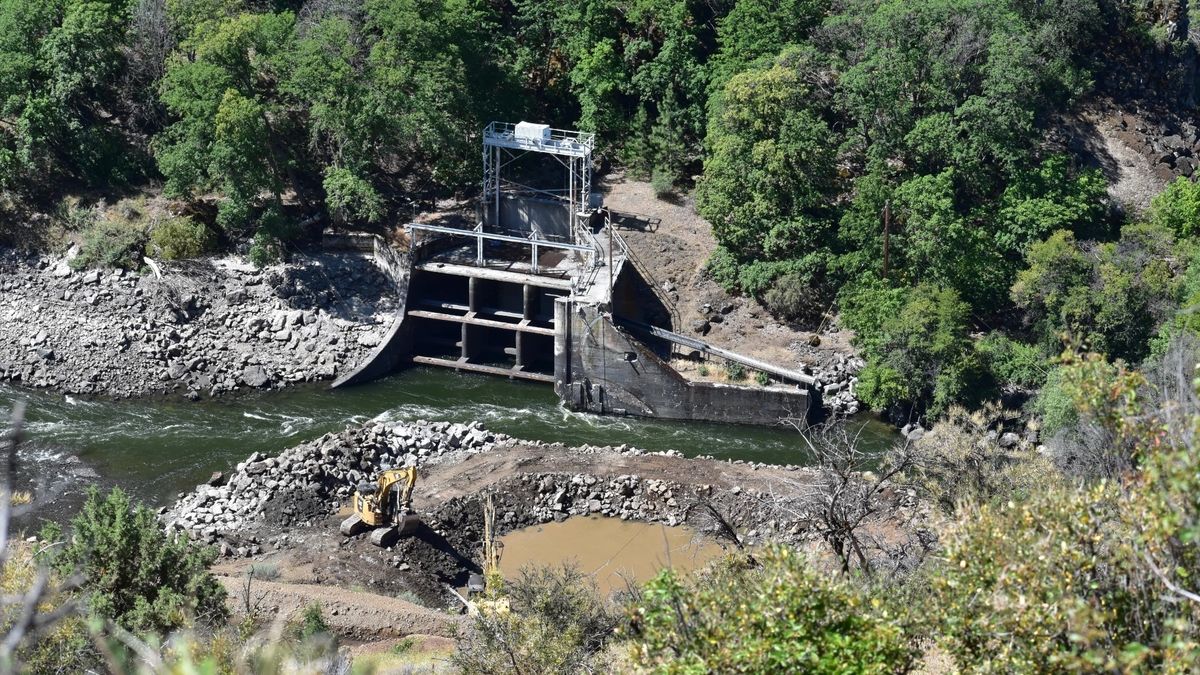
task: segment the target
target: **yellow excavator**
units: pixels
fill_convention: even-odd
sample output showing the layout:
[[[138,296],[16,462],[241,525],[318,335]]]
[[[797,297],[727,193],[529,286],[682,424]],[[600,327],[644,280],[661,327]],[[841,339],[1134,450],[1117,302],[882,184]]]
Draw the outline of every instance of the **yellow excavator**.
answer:
[[[359,485],[352,502],[353,513],[341,523],[340,530],[343,535],[351,537],[371,529],[370,540],[375,546],[388,547],[395,543],[400,537],[412,534],[419,526],[421,521],[412,508],[412,495],[416,480],[416,466],[385,470],[379,473],[376,483],[365,482]]]

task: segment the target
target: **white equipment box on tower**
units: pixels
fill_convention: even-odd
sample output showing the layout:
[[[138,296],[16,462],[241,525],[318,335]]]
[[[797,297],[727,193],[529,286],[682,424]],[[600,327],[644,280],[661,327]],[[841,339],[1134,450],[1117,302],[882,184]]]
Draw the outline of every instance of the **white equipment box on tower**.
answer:
[[[549,125],[524,122],[520,122],[515,126],[514,135],[515,139],[525,140],[535,142],[547,142],[551,140],[551,130]]]

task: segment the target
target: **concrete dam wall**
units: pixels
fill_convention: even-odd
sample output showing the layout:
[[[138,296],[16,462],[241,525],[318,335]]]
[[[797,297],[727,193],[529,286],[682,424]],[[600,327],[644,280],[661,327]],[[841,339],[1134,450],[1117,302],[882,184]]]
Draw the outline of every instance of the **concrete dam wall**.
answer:
[[[771,425],[787,421],[806,421],[819,407],[815,387],[799,384],[759,386],[690,381],[673,368],[668,360],[672,348],[629,330],[621,321],[648,321],[669,330],[670,315],[646,289],[636,267],[618,258],[609,270],[581,269],[556,251],[545,251],[537,268],[522,269],[519,255],[501,265],[494,260],[479,267],[471,244],[457,249],[443,245],[416,246],[411,252],[395,251],[376,239],[373,257],[393,280],[401,303],[386,337],[366,361],[333,384],[337,388],[380,378],[408,364],[432,365],[552,384],[563,405],[574,410],[670,419]]]

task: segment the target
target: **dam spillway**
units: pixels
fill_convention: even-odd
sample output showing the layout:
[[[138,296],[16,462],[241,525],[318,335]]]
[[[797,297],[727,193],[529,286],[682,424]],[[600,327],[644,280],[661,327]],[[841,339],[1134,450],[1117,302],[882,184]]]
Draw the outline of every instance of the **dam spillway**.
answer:
[[[604,207],[598,195],[590,192],[591,135],[530,125],[491,124],[484,133],[485,185],[474,222],[423,222],[406,224],[403,245],[393,246],[376,237],[368,244],[378,264],[389,274],[400,302],[388,334],[367,360],[333,384],[336,389],[381,377],[407,364],[437,366],[552,384],[563,405],[572,410],[672,419],[758,424],[805,423],[819,411],[819,383],[801,370],[770,364],[675,333],[678,314],[653,279],[653,271],[635,256],[620,236],[616,223],[630,221],[630,214],[615,214]],[[760,386],[689,380],[670,364],[673,358],[714,359],[764,373],[768,382]],[[552,156],[568,169],[564,189],[552,189],[504,178],[502,169],[531,153]]]

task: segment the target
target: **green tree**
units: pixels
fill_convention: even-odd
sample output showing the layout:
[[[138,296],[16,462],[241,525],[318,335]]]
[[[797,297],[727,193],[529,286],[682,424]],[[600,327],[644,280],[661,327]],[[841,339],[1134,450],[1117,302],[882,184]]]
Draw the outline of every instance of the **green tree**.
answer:
[[[55,0],[47,2],[0,1],[0,119],[0,188],[43,194],[54,191],[54,179],[82,181],[105,189],[135,179],[141,167],[137,149],[122,133],[120,115],[124,111],[118,85],[125,66],[124,52],[129,6],[128,0]]]
[[[207,569],[216,557],[214,549],[194,546],[181,534],[167,535],[149,507],[135,503],[118,487],[103,498],[93,486],[80,512],[70,523],[65,546],[51,554],[54,567],[64,575],[77,573],[83,576],[83,592],[88,610],[98,616],[110,619],[123,628],[138,633],[164,634],[176,628],[195,622],[217,624],[225,618],[225,590]]]
[[[709,130],[708,142],[711,149],[697,193],[697,209],[711,223],[718,243],[741,263],[796,259],[819,253],[828,246],[832,223],[827,200],[837,185],[835,165],[835,135],[811,104],[817,95],[805,76],[815,67],[816,55],[809,50],[784,51],[772,64],[734,76],[723,89],[721,105]],[[766,274],[758,286],[763,287],[772,279]]]
[[[1027,256],[1028,268],[1019,273],[1012,289],[1012,298],[1035,328],[1047,354],[1058,351],[1064,339],[1085,345],[1089,349],[1134,362],[1141,361],[1150,352],[1151,340],[1162,324],[1174,314],[1182,285],[1181,276],[1174,268],[1179,249],[1169,231],[1147,225],[1126,227],[1119,242],[1098,244],[1076,241],[1071,232],[1059,231],[1043,242],[1032,245]]]
[[[976,401],[982,397],[986,383],[986,369],[968,334],[969,306],[960,299],[955,290],[922,284],[898,296],[904,298],[897,310],[878,315],[874,321],[855,324],[852,319],[870,314],[857,307],[849,315],[851,328],[857,331],[856,344],[863,346],[868,358],[868,366],[860,374],[859,397],[868,405],[877,409],[885,409],[895,404],[905,402],[927,408],[935,416],[955,403]]]
[[[663,572],[647,585],[631,609],[635,659],[640,667],[659,673],[732,672],[883,673],[907,672],[917,655],[896,613],[850,584],[813,569],[805,559],[790,549],[778,548],[762,554],[762,569],[748,569],[733,561],[688,583],[669,570]]]
[[[1152,223],[1173,232],[1180,237],[1191,237],[1200,232],[1200,185],[1183,177],[1178,177],[1151,201],[1150,218]]]
[[[278,216],[295,146],[285,141],[297,130],[294,118],[275,92],[294,33],[294,17],[289,13],[273,14],[241,14],[227,18],[206,20],[195,26],[171,64],[164,81],[163,101],[175,119],[158,139],[157,155],[168,195],[189,198],[215,189],[220,195],[217,223],[234,233],[266,229],[272,218]],[[266,215],[260,212],[266,195]]]

